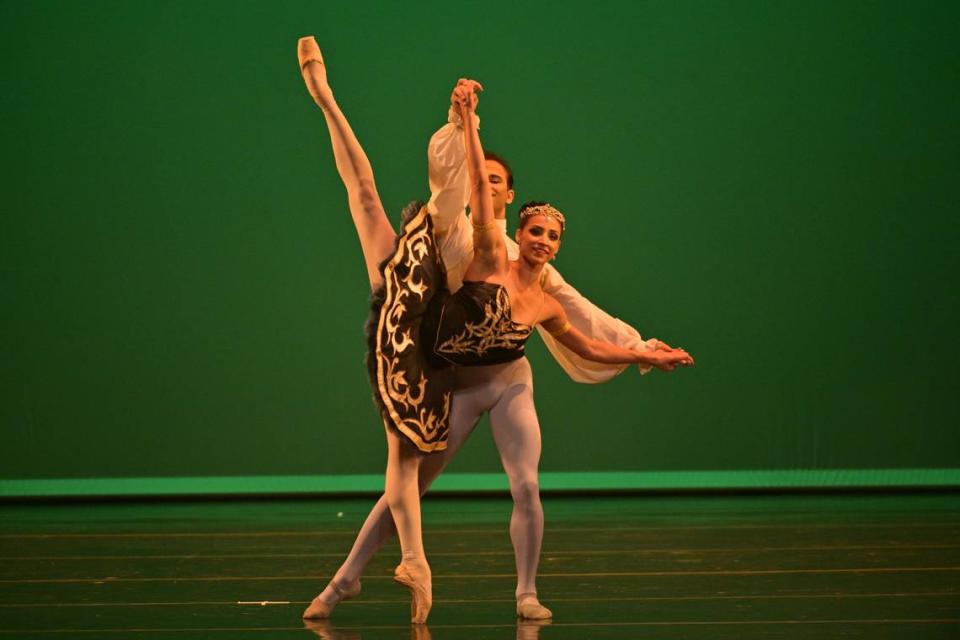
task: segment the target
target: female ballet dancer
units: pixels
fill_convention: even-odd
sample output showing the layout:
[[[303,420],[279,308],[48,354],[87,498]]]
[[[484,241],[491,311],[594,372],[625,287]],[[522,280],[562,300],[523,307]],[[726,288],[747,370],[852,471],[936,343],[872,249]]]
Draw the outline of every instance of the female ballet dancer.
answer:
[[[412,348],[420,335],[430,336],[434,352],[451,361],[470,366],[509,362],[522,357],[522,344],[535,322],[519,324],[510,309],[510,290],[518,281],[504,265],[503,243],[489,242],[494,237],[488,182],[482,167],[482,153],[475,127],[466,127],[466,143],[471,150],[471,174],[475,181],[478,260],[468,268],[468,278],[477,278],[468,289],[458,298],[444,300],[442,265],[436,257],[428,215],[422,210],[408,220],[394,250],[395,237],[380,204],[370,166],[330,90],[317,44],[311,38],[300,41],[301,67],[309,90],[326,117],[338,169],[347,189],[351,212],[357,227],[372,287],[384,283],[384,302],[376,318],[373,357],[375,389],[386,422],[389,451],[385,500],[396,525],[404,558],[394,577],[413,591],[412,616],[414,622],[425,621],[431,602],[429,567],[424,557],[420,532],[418,473],[422,460],[410,444],[422,452],[443,450],[450,406],[448,369],[426,349]],[[683,351],[641,353],[590,341],[573,329],[561,340],[586,357],[611,362],[646,362],[665,368],[693,362]],[[541,207],[526,214],[523,235],[548,238],[546,243],[521,242],[535,262],[554,253],[563,229],[548,228],[557,225],[561,215],[550,207]],[[540,291],[539,304],[551,310],[532,319],[565,331],[562,311]],[[305,613],[305,617],[325,617],[331,607],[319,596]],[[359,581],[342,589],[330,583],[338,601],[359,592]],[[475,96],[471,90],[464,98],[463,118],[474,118]],[[516,290],[520,310],[531,313],[531,292]],[[493,326],[484,312],[495,307],[499,311]],[[419,324],[424,321],[440,323],[421,333]],[[376,264],[388,257],[381,272]]]

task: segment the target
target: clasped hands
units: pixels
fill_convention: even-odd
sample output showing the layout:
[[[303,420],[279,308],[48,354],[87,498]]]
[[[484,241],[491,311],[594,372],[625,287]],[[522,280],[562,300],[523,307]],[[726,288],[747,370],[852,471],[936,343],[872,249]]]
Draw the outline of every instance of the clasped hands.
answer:
[[[647,352],[646,356],[649,364],[663,371],[672,371],[678,366],[694,366],[694,360],[691,355],[681,348],[674,348],[661,340],[655,338],[655,346],[653,352]]]
[[[463,117],[468,113],[475,113],[479,100],[478,92],[484,91],[482,85],[478,82],[471,79],[461,78],[451,93],[451,104],[456,111]]]

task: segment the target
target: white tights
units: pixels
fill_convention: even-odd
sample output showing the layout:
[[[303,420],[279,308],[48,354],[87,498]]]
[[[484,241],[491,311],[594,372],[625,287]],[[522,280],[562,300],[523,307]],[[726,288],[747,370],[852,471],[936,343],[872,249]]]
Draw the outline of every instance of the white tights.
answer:
[[[492,434],[508,479],[514,504],[510,525],[510,534],[514,549],[517,571],[517,593],[536,593],[536,578],[543,532],[543,513],[539,495],[538,467],[541,450],[540,430],[533,399],[531,367],[525,357],[507,364],[478,367],[462,367],[457,369],[457,386],[452,400],[448,446],[445,452],[426,455],[420,466],[419,492],[425,492],[473,431],[483,413],[489,412]],[[383,495],[375,505],[366,519],[348,556],[334,576],[333,582],[343,589],[359,580],[366,566],[385,541],[396,532],[387,499]]]

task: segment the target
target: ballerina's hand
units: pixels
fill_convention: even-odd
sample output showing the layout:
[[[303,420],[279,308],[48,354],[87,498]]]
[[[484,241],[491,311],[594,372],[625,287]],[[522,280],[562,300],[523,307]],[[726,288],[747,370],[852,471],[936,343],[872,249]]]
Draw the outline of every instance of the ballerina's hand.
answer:
[[[321,107],[332,98],[332,92],[327,79],[326,69],[322,54],[316,41],[313,36],[299,38],[297,51],[298,59],[307,89],[310,94]]]

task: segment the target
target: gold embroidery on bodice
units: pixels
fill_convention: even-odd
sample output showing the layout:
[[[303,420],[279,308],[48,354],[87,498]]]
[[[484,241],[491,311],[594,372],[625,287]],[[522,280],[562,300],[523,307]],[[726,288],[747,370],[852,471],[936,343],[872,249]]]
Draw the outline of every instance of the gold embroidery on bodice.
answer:
[[[435,351],[441,354],[456,355],[469,354],[481,357],[491,350],[500,349],[519,352],[532,332],[532,326],[514,322],[511,316],[511,306],[506,288],[499,284],[496,296],[483,304],[483,319],[477,322],[465,322],[463,331],[455,334],[437,346]]]

